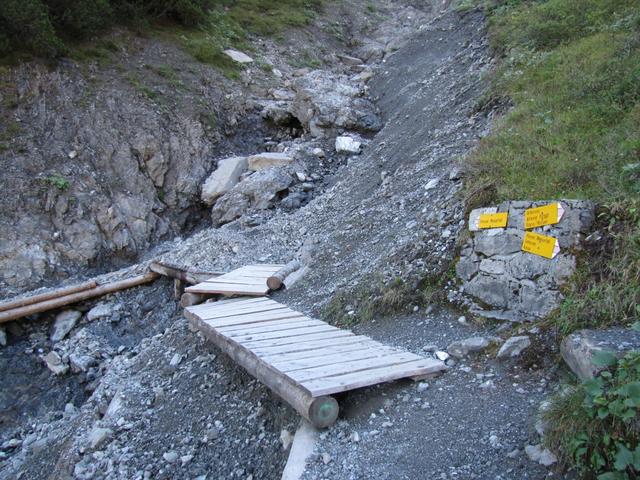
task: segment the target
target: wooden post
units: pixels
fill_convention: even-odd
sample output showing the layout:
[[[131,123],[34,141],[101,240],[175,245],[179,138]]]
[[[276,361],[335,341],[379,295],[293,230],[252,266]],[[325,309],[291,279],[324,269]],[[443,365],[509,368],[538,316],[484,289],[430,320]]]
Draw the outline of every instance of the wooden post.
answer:
[[[185,283],[183,280],[179,279],[174,279],[174,299],[179,301],[180,300],[185,288]]]
[[[83,283],[31,296],[6,302],[0,304],[0,312],[33,304],[79,292],[91,289],[97,287],[97,283],[93,280]]]
[[[271,276],[267,278],[267,286],[272,290],[277,290],[282,287],[284,279],[289,275],[303,266],[298,260],[293,260],[288,262],[284,267]]]
[[[33,314],[55,309],[71,304],[117,291],[148,283],[158,278],[159,274],[153,272],[149,272],[145,274],[98,286],[90,290],[86,290],[26,306],[0,312],[0,323],[6,322]]]
[[[212,327],[197,316],[185,309],[185,315],[189,320],[191,326],[203,332],[205,336],[211,340],[225,353],[252,375],[259,380],[288,403],[301,415],[318,428],[325,428],[335,423],[338,416],[339,408],[337,401],[331,396],[312,397],[309,392],[269,365],[259,359],[256,355],[219,333]]]

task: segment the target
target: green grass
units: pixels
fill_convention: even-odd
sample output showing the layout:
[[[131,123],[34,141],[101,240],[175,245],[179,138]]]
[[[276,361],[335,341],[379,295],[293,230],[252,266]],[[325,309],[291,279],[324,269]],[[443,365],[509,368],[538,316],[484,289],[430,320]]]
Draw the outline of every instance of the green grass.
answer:
[[[496,125],[493,133],[481,141],[479,148],[468,159],[472,179],[467,186],[470,198],[479,193],[483,204],[510,199],[530,199],[581,198],[595,200],[602,205],[598,224],[607,235],[599,250],[585,252],[581,258],[581,268],[565,291],[567,299],[551,321],[565,333],[580,328],[632,322],[640,316],[640,167],[640,0],[551,0],[541,1],[501,0],[484,3],[488,15],[491,44],[503,59],[492,80],[492,87],[478,107],[508,100],[514,107]]]
[[[66,191],[70,186],[70,181],[63,176],[57,173],[54,173],[46,177],[42,178],[42,182],[47,185],[53,186],[54,187],[61,191]]]

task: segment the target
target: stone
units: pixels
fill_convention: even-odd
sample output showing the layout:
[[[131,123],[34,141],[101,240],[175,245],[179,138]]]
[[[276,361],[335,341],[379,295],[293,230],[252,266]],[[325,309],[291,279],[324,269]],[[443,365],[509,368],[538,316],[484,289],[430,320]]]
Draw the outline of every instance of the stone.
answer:
[[[593,364],[593,357],[598,352],[611,352],[619,358],[631,351],[640,351],[640,332],[635,330],[617,327],[604,330],[580,330],[566,337],[562,343],[560,349],[562,357],[572,371],[583,381],[592,378],[604,368]]]
[[[87,315],[87,321],[93,321],[98,319],[107,317],[111,316],[113,310],[113,306],[111,304],[101,303],[90,309]]]
[[[88,436],[88,443],[90,448],[93,449],[99,448],[101,445],[113,435],[113,431],[111,429],[99,427],[94,427],[91,431]]]
[[[497,354],[497,359],[503,359],[512,358],[520,355],[524,350],[530,346],[531,342],[528,336],[514,336],[510,338],[502,345]]]
[[[364,63],[362,59],[355,57],[347,55],[341,54],[337,55],[337,56],[341,61],[347,65],[355,66],[360,65]]]
[[[77,321],[81,318],[82,314],[81,312],[74,310],[68,310],[62,312],[56,316],[51,337],[51,342],[57,342],[65,338],[72,328],[76,325]]]
[[[288,450],[292,443],[294,438],[294,436],[289,430],[283,429],[281,432],[280,437],[280,441],[284,451]]]
[[[439,183],[439,179],[435,178],[437,179],[430,179],[424,187],[427,191],[432,189],[436,187]]]
[[[0,346],[6,346],[7,344],[7,337],[6,330],[2,327],[0,327]]]
[[[458,358],[463,358],[470,353],[477,353],[487,348],[490,344],[489,340],[483,337],[471,337],[464,340],[451,343],[447,348],[447,352],[451,355]]]
[[[315,148],[312,150],[312,154],[317,157],[319,158],[323,158],[325,157],[325,153],[323,149],[321,148]]]
[[[435,351],[434,354],[437,359],[441,361],[445,361],[449,359],[450,355],[446,352],[442,351]]]
[[[204,203],[209,206],[213,204],[217,198],[231,190],[239,181],[241,175],[247,169],[248,163],[247,157],[230,157],[218,161],[217,167],[206,180],[202,187],[201,198]]]
[[[167,452],[163,453],[163,458],[166,462],[170,463],[174,463],[178,460],[179,456],[177,452],[176,452],[172,450]]]
[[[251,57],[244,53],[240,51],[232,49],[228,49],[223,51],[229,57],[236,62],[243,64],[251,63],[254,61]]]
[[[57,375],[61,375],[66,373],[69,369],[68,365],[64,364],[61,358],[57,352],[51,350],[46,356],[42,357],[47,367],[52,372]]]
[[[332,460],[332,458],[328,453],[324,452],[322,455],[322,462],[325,464],[323,465],[328,465]]]
[[[359,154],[360,152],[361,144],[362,143],[348,136],[338,136],[335,141],[335,148],[338,153],[344,153]]]
[[[69,354],[69,361],[72,373],[76,373],[85,372],[92,366],[96,364],[96,360],[92,357],[88,355],[84,355],[75,353]]]
[[[272,167],[289,165],[293,162],[293,158],[287,154],[276,152],[267,152],[248,156],[248,169],[255,171]]]
[[[538,445],[527,445],[525,448],[525,452],[529,458],[533,461],[541,464],[547,467],[552,465],[557,462],[557,458],[551,451],[547,449],[542,447],[539,443]]]
[[[170,366],[173,367],[177,367],[182,361],[183,357],[181,354],[175,353],[172,357],[169,363]]]
[[[476,253],[480,253],[488,257],[496,255],[507,255],[513,253],[520,252],[524,233],[514,229],[499,230],[497,234],[489,231],[482,231],[476,234],[474,240],[474,244]]]

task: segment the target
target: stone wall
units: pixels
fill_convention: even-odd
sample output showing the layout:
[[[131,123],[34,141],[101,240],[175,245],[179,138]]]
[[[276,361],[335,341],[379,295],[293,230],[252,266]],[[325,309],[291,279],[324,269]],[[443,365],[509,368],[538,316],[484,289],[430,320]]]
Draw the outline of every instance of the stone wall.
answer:
[[[560,204],[565,211],[559,223],[533,229],[532,231],[557,238],[561,251],[553,260],[522,251],[522,243],[525,232],[524,225],[524,213],[526,209],[545,205],[552,202],[511,201],[500,204],[496,212],[509,212],[507,227],[474,231],[463,247],[456,268],[457,276],[462,280],[462,286],[455,299],[470,309],[472,313],[491,318],[514,321],[525,321],[545,317],[557,307],[562,297],[559,288],[574,273],[576,265],[575,252],[581,248],[582,241],[589,232],[595,216],[595,205],[590,201],[561,200]],[[469,226],[472,230],[472,220],[489,209],[478,209],[471,212]]]

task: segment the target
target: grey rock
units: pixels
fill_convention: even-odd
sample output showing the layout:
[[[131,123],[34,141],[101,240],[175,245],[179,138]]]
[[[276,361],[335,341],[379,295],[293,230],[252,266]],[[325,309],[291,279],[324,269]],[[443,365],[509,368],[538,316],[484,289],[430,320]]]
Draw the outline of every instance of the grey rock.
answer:
[[[505,229],[496,234],[486,231],[482,231],[476,234],[474,241],[475,251],[489,257],[496,255],[504,255],[520,252],[523,238],[523,232],[515,229]]]
[[[164,460],[169,463],[174,463],[179,459],[179,455],[176,451],[170,450],[172,451],[165,452],[163,455]]]
[[[104,303],[100,303],[92,308],[87,314],[87,321],[93,321],[101,318],[110,317],[114,309],[113,305]]]
[[[69,369],[68,365],[64,364],[61,358],[57,352],[52,351],[47,354],[43,359],[46,365],[54,374],[59,375],[65,374]]]
[[[65,337],[76,324],[83,314],[75,310],[67,310],[57,315],[53,326],[53,330],[50,341],[57,342],[65,338]]]
[[[510,358],[515,357],[521,354],[524,350],[530,346],[531,342],[528,336],[515,336],[510,338],[502,345],[497,354],[497,358],[502,359]]]
[[[451,355],[458,358],[463,358],[469,354],[479,352],[487,348],[490,344],[489,340],[483,337],[471,337],[464,340],[451,343],[447,348],[447,352]]]
[[[287,154],[275,152],[267,152],[249,156],[247,159],[249,169],[254,171],[266,169],[266,168],[290,165],[293,161],[293,158]]]
[[[7,337],[6,330],[2,327],[0,327],[0,346],[6,346],[7,344]]]
[[[89,434],[87,441],[90,448],[93,449],[99,448],[101,445],[113,435],[113,431],[111,429],[99,427],[94,427]]]
[[[202,187],[201,199],[207,205],[212,205],[216,199],[230,190],[239,182],[240,176],[247,168],[248,162],[246,157],[231,157],[218,161],[217,167],[204,183]]]
[[[243,64],[251,63],[254,61],[251,57],[244,53],[240,51],[232,49],[228,49],[223,51],[229,57],[236,62]]]
[[[557,462],[557,457],[549,450],[538,444],[539,445],[527,445],[525,448],[525,452],[529,458],[533,461],[541,464],[548,467],[552,465]]]
[[[604,330],[581,330],[566,337],[563,341],[560,349],[562,357],[573,372],[582,380],[588,380],[603,369],[593,364],[593,356],[598,352],[606,351],[614,353],[619,358],[623,356],[628,352],[640,350],[640,332],[631,329],[619,328],[612,328]]]
[[[89,368],[97,363],[95,359],[92,356],[73,353],[69,355],[69,361],[72,373],[86,372]]]

